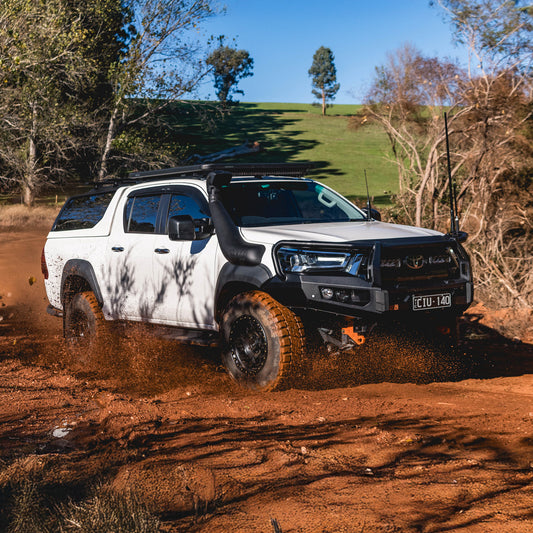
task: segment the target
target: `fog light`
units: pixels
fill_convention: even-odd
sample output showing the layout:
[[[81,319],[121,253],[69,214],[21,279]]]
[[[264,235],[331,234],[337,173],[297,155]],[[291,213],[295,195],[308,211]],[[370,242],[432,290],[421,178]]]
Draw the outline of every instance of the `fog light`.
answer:
[[[320,289],[320,290],[322,298],[329,300],[333,298],[334,294],[334,293],[333,289],[325,287],[324,287]]]
[[[350,297],[350,295],[348,291],[344,290],[336,290],[335,293],[335,299],[340,302],[344,303],[348,301]]]
[[[357,305],[366,305],[370,300],[370,292],[366,290],[353,290],[351,296],[351,302]]]

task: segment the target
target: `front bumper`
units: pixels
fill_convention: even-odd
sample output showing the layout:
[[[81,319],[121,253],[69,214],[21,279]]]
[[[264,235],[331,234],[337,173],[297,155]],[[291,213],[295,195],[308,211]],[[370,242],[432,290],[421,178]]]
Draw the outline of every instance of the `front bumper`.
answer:
[[[352,318],[361,318],[376,320],[385,315],[398,314],[419,315],[438,312],[445,312],[459,315],[471,304],[473,297],[472,282],[462,280],[433,283],[424,283],[417,287],[387,288],[376,287],[357,279],[350,279],[344,276],[335,277],[290,275],[284,280],[273,278],[263,288],[284,305],[295,310],[316,311]],[[413,310],[413,297],[431,295],[436,294],[451,294],[450,306],[425,310]],[[330,299],[323,298],[324,289],[330,289],[334,296]]]

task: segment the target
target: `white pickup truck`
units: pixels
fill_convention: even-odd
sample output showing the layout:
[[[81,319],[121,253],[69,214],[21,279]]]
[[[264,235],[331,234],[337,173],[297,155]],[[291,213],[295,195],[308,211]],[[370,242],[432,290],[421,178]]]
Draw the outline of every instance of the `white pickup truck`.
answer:
[[[304,177],[310,164],[209,164],[130,174],[128,178],[98,185],[89,193],[67,199],[50,232],[41,258],[50,312],[63,317],[65,338],[78,343],[89,343],[107,334],[109,321],[142,321],[174,333],[180,341],[209,344],[218,343],[223,347],[223,361],[232,377],[248,388],[270,389],[286,385],[292,373],[306,355],[306,337],[322,342],[331,350],[352,350],[365,341],[375,324],[392,318],[418,324],[426,322],[443,332],[451,330],[456,319],[472,302],[473,291],[469,258],[461,244],[462,235],[443,234],[436,231],[380,222],[378,212],[361,210],[327,186]]]

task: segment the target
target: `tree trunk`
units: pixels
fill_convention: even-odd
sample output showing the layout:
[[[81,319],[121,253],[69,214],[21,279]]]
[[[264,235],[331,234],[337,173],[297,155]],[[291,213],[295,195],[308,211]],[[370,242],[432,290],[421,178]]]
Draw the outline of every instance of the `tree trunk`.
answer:
[[[326,102],[325,91],[323,87],[322,90],[322,115],[325,116],[326,114]]]
[[[22,188],[22,200],[23,204],[27,206],[31,206],[34,204],[35,196],[35,192],[30,186],[27,182],[24,182]]]
[[[435,152],[432,150],[426,163],[419,186],[418,190],[415,195],[415,226],[422,227],[424,207],[426,206],[425,192],[426,193],[428,181],[430,180],[433,170],[435,162]]]
[[[119,107],[118,103],[114,108],[109,122],[107,136],[105,146],[102,154],[99,172],[98,177],[98,181],[102,181],[106,178],[108,170],[107,166],[109,155],[116,132],[117,128],[117,119]]]
[[[25,174],[22,186],[22,200],[25,206],[29,206],[33,205],[35,199],[35,195],[37,187],[37,177],[36,173],[37,161],[37,145],[36,141],[37,121],[37,115],[36,104],[32,102],[32,124],[29,138],[28,157]]]

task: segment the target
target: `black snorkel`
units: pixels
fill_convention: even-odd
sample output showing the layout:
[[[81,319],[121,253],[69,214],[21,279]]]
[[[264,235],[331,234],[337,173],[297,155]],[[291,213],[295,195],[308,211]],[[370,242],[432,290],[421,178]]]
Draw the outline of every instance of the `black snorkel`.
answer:
[[[255,266],[260,264],[265,250],[263,245],[249,243],[243,240],[238,228],[233,221],[220,199],[220,192],[222,188],[230,183],[232,176],[231,172],[221,171],[213,171],[208,174],[207,179],[207,187],[209,198],[209,206],[212,219],[216,232],[221,250],[223,254],[229,262],[236,265],[249,266]]]

